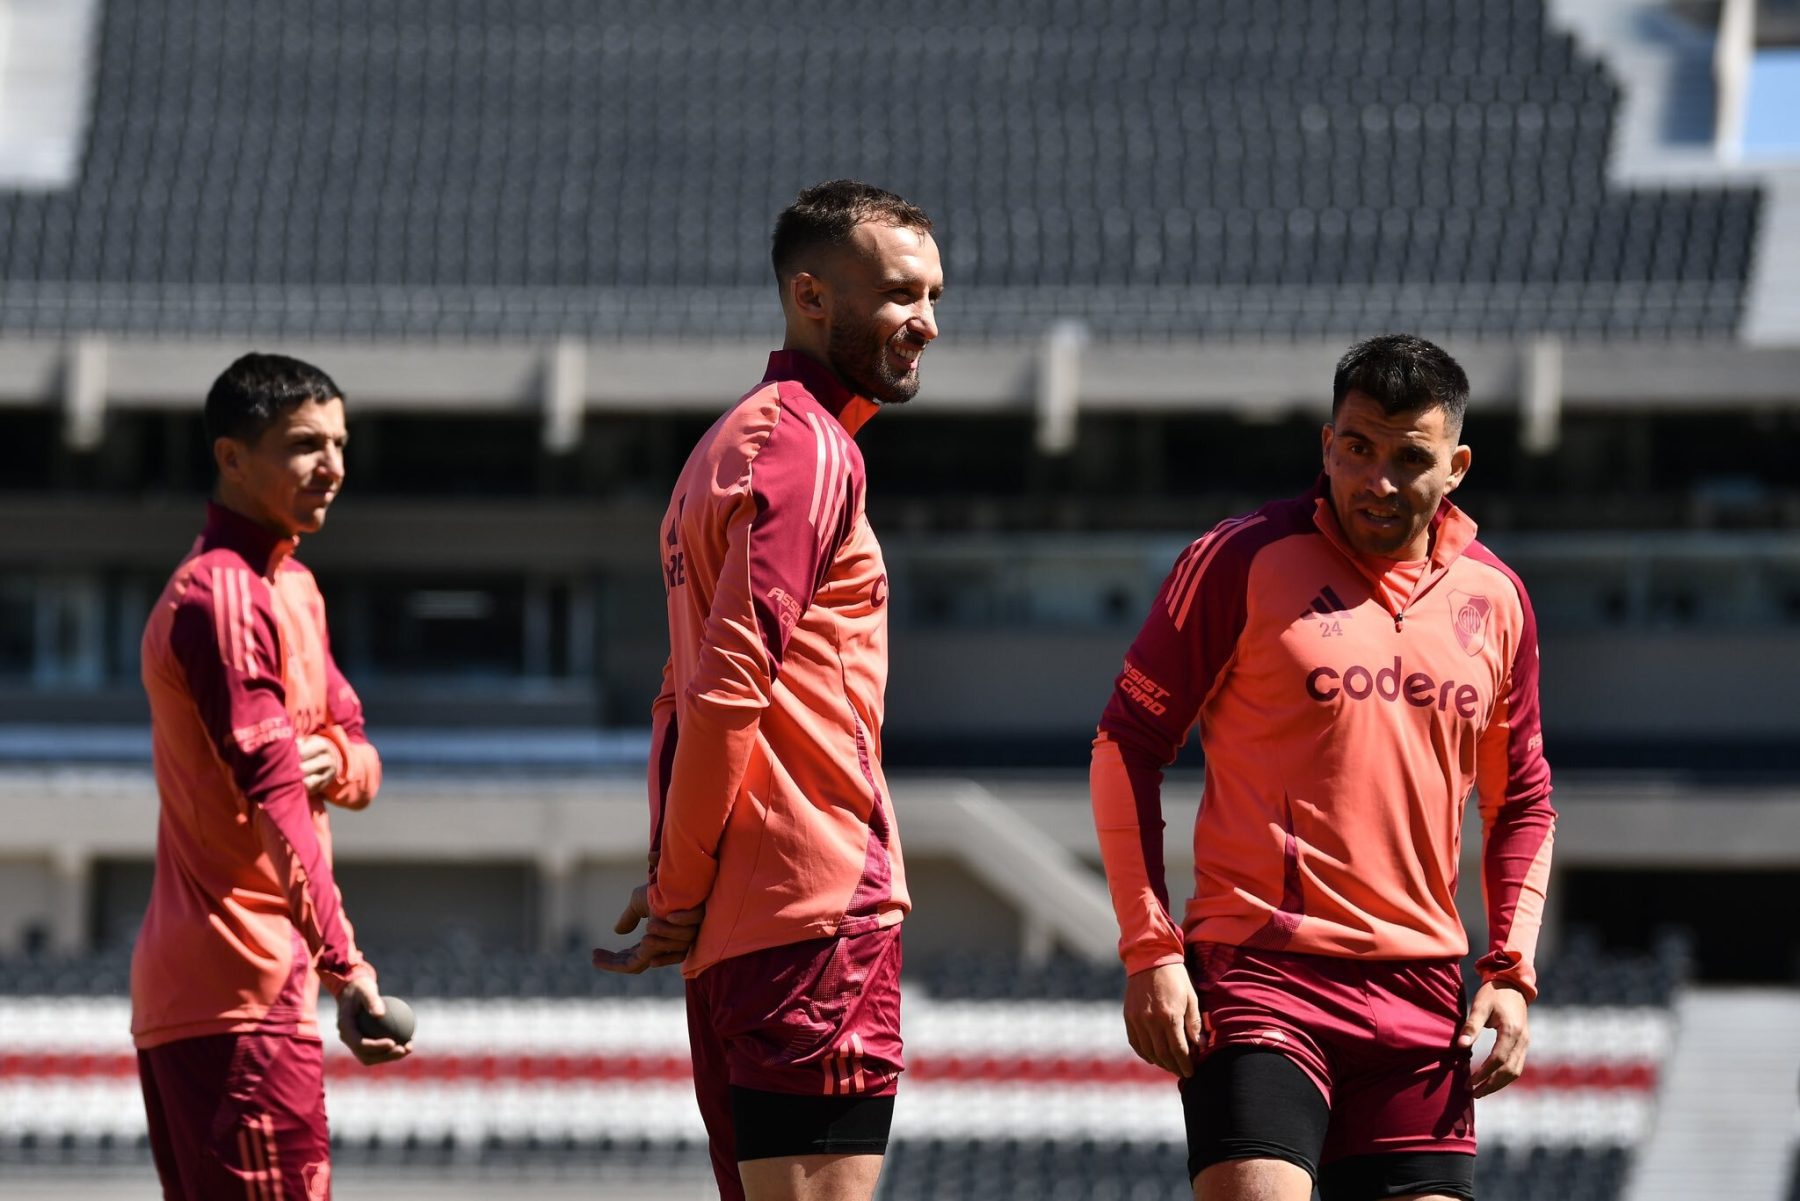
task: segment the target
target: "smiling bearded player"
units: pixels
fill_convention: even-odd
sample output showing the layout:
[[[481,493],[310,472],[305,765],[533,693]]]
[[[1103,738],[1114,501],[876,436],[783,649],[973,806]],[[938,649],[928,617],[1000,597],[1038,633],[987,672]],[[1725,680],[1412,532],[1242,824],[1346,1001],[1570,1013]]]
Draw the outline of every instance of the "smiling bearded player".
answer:
[[[1323,1201],[1473,1197],[1474,1099],[1504,1087],[1522,1073],[1554,819],[1539,726],[1536,622],[1521,581],[1474,537],[1475,523],[1447,499],[1468,472],[1472,452],[1458,441],[1469,388],[1463,370],[1436,345],[1396,334],[1353,346],[1335,371],[1332,418],[1321,434],[1325,473],[1311,493],[1221,523],[1181,555],[1128,654],[1094,744],[1090,788],[1127,974],[1125,1021],[1134,1051],[1181,1077],[1192,1183],[1199,1201],[1307,1201],[1316,1181]],[[1194,831],[1195,891],[1178,926],[1163,888],[1161,774],[1196,723],[1205,755],[1205,793]],[[1458,964],[1469,945],[1454,904],[1464,801],[1474,791],[1480,804],[1487,943],[1476,965],[1483,982],[1465,1010]],[[1483,1026],[1498,1031],[1493,1053],[1471,1075],[1470,1046]]]
[[[884,404],[904,403],[919,391],[919,358],[934,337],[943,274],[928,217],[898,195],[842,179],[808,189],[777,219],[772,255],[787,327],[784,348],[770,357],[764,380],[727,411],[695,447],[678,480],[660,532],[671,651],[652,716],[650,881],[635,892],[618,932],[650,919],[644,938],[628,952],[595,952],[596,965],[620,972],[683,963],[696,1088],[722,1198],[756,1201],[861,1201],[871,1196],[883,1161],[902,1058],[899,1025],[900,922],[909,906],[895,824],[879,758],[886,661],[887,575],[864,509],[864,464],[852,436]]]

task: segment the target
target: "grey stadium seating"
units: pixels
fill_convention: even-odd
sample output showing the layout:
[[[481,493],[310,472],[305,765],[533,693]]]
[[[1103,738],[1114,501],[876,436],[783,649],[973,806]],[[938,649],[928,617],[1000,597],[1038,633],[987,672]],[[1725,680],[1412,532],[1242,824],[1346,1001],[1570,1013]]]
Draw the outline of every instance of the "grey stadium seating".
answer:
[[[360,1178],[490,1180],[501,1194],[525,1179],[583,1180],[603,1190],[608,1182],[705,1180],[706,1157],[691,1110],[678,974],[665,971],[627,980],[594,972],[579,949],[545,956],[448,945],[382,951],[383,988],[417,999],[432,1033],[409,1070],[372,1077],[333,1071],[334,1139],[339,1166]],[[1118,970],[1062,958],[1030,966],[1005,956],[928,956],[909,966],[914,1108],[890,1153],[882,1195],[892,1201],[1007,1201],[1011,1198],[1147,1201],[1183,1196],[1184,1151],[1177,1124],[1121,1136],[1065,1129],[1071,1113],[1145,1105],[1144,1084],[1117,1031]],[[1576,933],[1546,964],[1533,1073],[1500,1108],[1484,1108],[1484,1150],[1478,1165],[1480,1195],[1493,1201],[1549,1197],[1615,1201],[1639,1144],[1630,1127],[1606,1119],[1607,1108],[1652,1106],[1673,1023],[1673,994],[1688,975],[1685,937],[1669,934],[1650,953],[1605,952],[1593,937]],[[81,956],[25,955],[0,958],[0,1079],[16,1075],[0,1103],[0,1171],[44,1178],[72,1170],[143,1173],[149,1165],[125,1028],[126,949]],[[1158,1115],[1177,1123],[1174,1099],[1152,1078],[1147,1094]],[[626,1129],[615,1104],[662,1116]],[[953,1128],[923,1111],[955,1100]],[[467,1112],[472,1088],[484,1098],[483,1113]],[[386,1093],[357,1097],[368,1078]],[[1023,1091],[1005,1084],[1012,1070],[1027,1084]]]
[[[1404,326],[1460,334],[1643,337],[1731,334],[1738,319],[1760,198],[1754,189],[1619,189],[1604,174],[1618,92],[1603,70],[1547,24],[1541,0],[1278,0],[1253,6],[1214,0],[922,0],[901,10],[845,3],[800,10],[768,0],[662,6],[581,0],[255,0],[111,0],[101,21],[91,129],[78,184],[65,192],[0,194],[0,329],[440,337],[761,335],[770,331],[765,248],[769,219],[802,185],[834,175],[866,176],[919,200],[939,221],[963,336],[1032,337],[1057,316],[1082,318],[1099,337],[1287,338]]]

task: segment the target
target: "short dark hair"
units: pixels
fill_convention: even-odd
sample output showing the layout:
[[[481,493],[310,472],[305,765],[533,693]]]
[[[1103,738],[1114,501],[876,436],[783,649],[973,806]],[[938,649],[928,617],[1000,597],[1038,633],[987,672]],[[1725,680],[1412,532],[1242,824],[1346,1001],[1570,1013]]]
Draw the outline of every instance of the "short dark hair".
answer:
[[[799,260],[807,254],[823,248],[847,245],[857,225],[872,221],[929,234],[934,224],[922,210],[896,194],[854,179],[835,179],[801,190],[793,204],[779,214],[773,230],[771,257],[778,283],[800,268]]]
[[[1347,393],[1355,390],[1378,402],[1389,416],[1442,407],[1453,436],[1461,430],[1470,390],[1465,371],[1446,351],[1425,339],[1405,334],[1391,334],[1370,338],[1351,347],[1337,364],[1333,384],[1332,409],[1334,419]]]
[[[342,399],[342,393],[333,380],[320,369],[303,361],[279,354],[249,353],[236,360],[214,381],[203,406],[205,435],[209,446],[221,437],[229,437],[252,444],[279,418],[303,403]]]

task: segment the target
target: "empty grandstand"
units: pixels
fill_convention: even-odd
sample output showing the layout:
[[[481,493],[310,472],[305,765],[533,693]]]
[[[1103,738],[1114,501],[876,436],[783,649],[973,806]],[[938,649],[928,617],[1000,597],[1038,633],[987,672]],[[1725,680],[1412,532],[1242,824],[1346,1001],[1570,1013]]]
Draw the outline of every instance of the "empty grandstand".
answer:
[[[389,960],[384,984],[415,996],[433,1050],[378,1076],[354,1071],[347,1053],[332,1055],[331,1103],[342,1173],[513,1180],[522,1169],[553,1177],[619,1184],[705,1178],[704,1134],[692,1102],[683,1005],[665,983],[597,976],[575,957],[493,956],[471,952]],[[1119,1038],[1114,969],[1064,958],[1029,967],[992,954],[976,959],[939,958],[914,975],[908,1005],[910,1067],[883,1197],[921,1201],[967,1198],[1165,1198],[1180,1194],[1185,1158],[1181,1118],[1164,1074],[1136,1060]],[[1507,1201],[1553,1195],[1575,1201],[1616,1198],[1649,1121],[1676,1030],[1671,1002],[1687,971],[1681,945],[1667,942],[1656,957],[1607,956],[1581,945],[1549,966],[1559,1000],[1535,1016],[1533,1076],[1483,1108],[1481,1195]],[[0,1096],[18,1117],[0,1137],[0,1165],[31,1180],[74,1165],[125,1171],[148,1155],[123,999],[115,995],[125,964],[105,959],[8,961],[9,995],[0,995]],[[496,981],[520,981],[523,989],[495,994]]]
[[[1699,335],[1737,328],[1759,199],[1746,187],[1619,187],[1606,177],[1618,86],[1533,0],[1486,0],[1449,9],[1427,3],[1119,4],[931,3],[908,10],[917,38],[895,55],[856,6],[708,5],[659,10],[555,0],[457,5],[312,3],[265,7],[186,1],[102,6],[86,157],[74,187],[7,197],[0,209],[1,328],[37,332],[251,333],[289,337],[758,336],[769,331],[763,227],[803,180],[857,174],[929,199],[957,273],[962,337],[1035,337],[1049,317],[1079,317],[1106,337],[1305,336],[1401,327],[1464,334]],[[786,87],[749,83],[803,77],[831,112]],[[817,120],[825,136],[792,137],[794,123]]]

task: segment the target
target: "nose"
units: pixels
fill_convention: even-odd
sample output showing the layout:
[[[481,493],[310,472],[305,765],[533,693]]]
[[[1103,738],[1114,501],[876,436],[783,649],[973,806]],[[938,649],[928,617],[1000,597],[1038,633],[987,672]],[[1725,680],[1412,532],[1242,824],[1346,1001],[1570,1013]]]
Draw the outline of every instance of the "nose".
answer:
[[[931,299],[927,298],[920,301],[909,323],[914,332],[927,343],[938,337],[938,327],[935,317],[935,308]]]
[[[319,466],[319,471],[335,482],[341,481],[345,474],[345,461],[344,448],[335,444],[328,444],[321,458]]]

